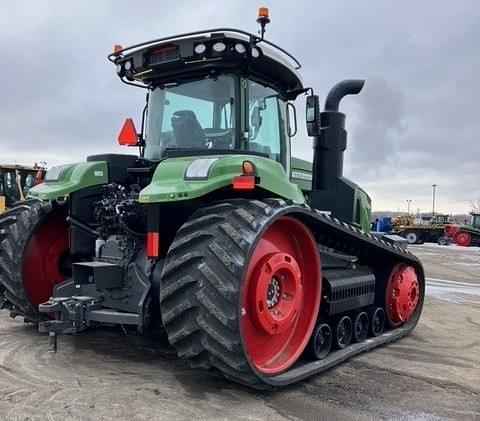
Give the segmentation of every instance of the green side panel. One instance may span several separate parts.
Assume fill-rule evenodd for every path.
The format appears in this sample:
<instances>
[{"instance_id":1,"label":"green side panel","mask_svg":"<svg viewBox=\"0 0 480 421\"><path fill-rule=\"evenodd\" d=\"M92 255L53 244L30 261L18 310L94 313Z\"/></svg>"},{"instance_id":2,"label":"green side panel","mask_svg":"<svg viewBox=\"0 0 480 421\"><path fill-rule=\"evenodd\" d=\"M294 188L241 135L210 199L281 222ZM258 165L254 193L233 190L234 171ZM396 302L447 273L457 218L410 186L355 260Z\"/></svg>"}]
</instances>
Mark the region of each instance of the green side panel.
<instances>
[{"instance_id":1,"label":"green side panel","mask_svg":"<svg viewBox=\"0 0 480 421\"><path fill-rule=\"evenodd\" d=\"M357 223L364 232L369 233L371 229L371 199L365 191L359 187L357 187Z\"/></svg>"},{"instance_id":2,"label":"green side panel","mask_svg":"<svg viewBox=\"0 0 480 421\"><path fill-rule=\"evenodd\" d=\"M312 163L308 161L293 157L292 156L291 163L291 181L297 185L302 191L311 191L312 187Z\"/></svg>"},{"instance_id":3,"label":"green side panel","mask_svg":"<svg viewBox=\"0 0 480 421\"><path fill-rule=\"evenodd\" d=\"M480 227L476 227L472 225L461 225L460 228L460 230L474 234L479 235L480 235Z\"/></svg>"},{"instance_id":4,"label":"green side panel","mask_svg":"<svg viewBox=\"0 0 480 421\"><path fill-rule=\"evenodd\" d=\"M156 169L150 184L140 192L139 199L140 203L158 203L171 202L194 199L228 186L232 185L233 178L242 174L242 164L246 159L256 166L256 174L260 179L256 186L266 190L277 196L294 201L296 203L304 203L305 199L300 189L295 184L291 183L283 167L277 162L266 158L250 155L243 155L216 155L201 157L186 157L170 158L160 162ZM199 173L195 173L190 170L195 167L202 169ZM197 179L188 179L187 175L197 174ZM237 193L242 196L242 190Z\"/></svg>"},{"instance_id":5,"label":"green side panel","mask_svg":"<svg viewBox=\"0 0 480 421\"><path fill-rule=\"evenodd\" d=\"M28 194L28 198L37 198L43 200L49 200L66 197L71 193L77 191L93 186L102 185L108 183L108 170L107 163L102 160L97 162L91 162L71 164L63 166L61 170L57 181L47 181L36 186L31 189Z\"/></svg>"}]
</instances>

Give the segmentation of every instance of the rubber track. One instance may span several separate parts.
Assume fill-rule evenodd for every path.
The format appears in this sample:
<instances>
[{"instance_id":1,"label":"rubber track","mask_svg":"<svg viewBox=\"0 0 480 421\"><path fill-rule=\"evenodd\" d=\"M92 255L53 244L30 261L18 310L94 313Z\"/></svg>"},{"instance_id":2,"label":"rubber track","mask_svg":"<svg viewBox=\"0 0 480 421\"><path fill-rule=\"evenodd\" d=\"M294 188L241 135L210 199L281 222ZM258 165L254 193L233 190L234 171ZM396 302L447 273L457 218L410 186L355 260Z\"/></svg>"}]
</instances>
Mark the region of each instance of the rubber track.
<instances>
[{"instance_id":1,"label":"rubber track","mask_svg":"<svg viewBox=\"0 0 480 421\"><path fill-rule=\"evenodd\" d=\"M24 250L30 238L32 232L46 215L51 211L51 204L35 200L28 200L9 210L0 216L0 307L8 309L12 317L23 316L26 321L37 323L45 318L30 303L27 298L24 290L21 270Z\"/></svg>"},{"instance_id":2,"label":"rubber track","mask_svg":"<svg viewBox=\"0 0 480 421\"><path fill-rule=\"evenodd\" d=\"M240 315L238 307L241 291L241 283L251 254L263 232L279 217L287 214L303 220L311 229L319 243L343 252L357 255L362 263L383 271L401 261L414 266L417 270L420 278L424 279L423 269L417 258L401 248L363 233L358 229L305 206L293 205L279 199L272 199L261 201L238 199L208 207L195 212L179 231L167 255L161 280L160 303L163 324L170 342L181 358L188 359L192 366L219 369L227 378L257 389L269 389L290 384L331 367L355 354L401 337L413 329L419 318L423 301L423 289L418 311L408 324L377 337L332 353L325 360L301 362L286 372L276 376L265 376L253 370L244 352L240 330Z\"/></svg>"}]
</instances>

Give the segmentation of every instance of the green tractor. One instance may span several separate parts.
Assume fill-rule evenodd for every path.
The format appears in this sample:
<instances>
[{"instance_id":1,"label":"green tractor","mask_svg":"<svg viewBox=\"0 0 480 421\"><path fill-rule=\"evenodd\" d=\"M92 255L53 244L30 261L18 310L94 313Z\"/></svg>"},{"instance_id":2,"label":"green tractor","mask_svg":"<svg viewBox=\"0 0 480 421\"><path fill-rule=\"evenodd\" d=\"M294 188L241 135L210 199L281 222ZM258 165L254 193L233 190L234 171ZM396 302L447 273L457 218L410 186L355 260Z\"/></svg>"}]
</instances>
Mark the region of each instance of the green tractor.
<instances>
[{"instance_id":1,"label":"green tractor","mask_svg":"<svg viewBox=\"0 0 480 421\"><path fill-rule=\"evenodd\" d=\"M480 246L480 212L471 211L471 222L472 223L458 226L453 235L453 240L457 245L465 247L474 246Z\"/></svg>"},{"instance_id":2,"label":"green tractor","mask_svg":"<svg viewBox=\"0 0 480 421\"><path fill-rule=\"evenodd\" d=\"M361 92L363 80L349 80L338 83L327 96L323 113L319 111L319 97L303 85L299 72L300 64L292 55L262 37L268 18L263 11L258 20L262 26L261 37L236 29L222 28L163 38L125 48L117 46L109 57L123 83L146 89L146 101L139 134L128 118L119 136L119 144L139 148L139 155L110 154L89 156L85 162L49 168L44 183L30 190L28 202L10 210L0 218L0 284L3 289L3 307L31 322L38 323L40 331L48 333L51 352L56 350L57 334L69 334L104 325L121 325L142 332L160 326L178 355L195 367L216 369L230 380L262 390L291 384L325 370L354 355L392 341L410 333L419 320L423 304L425 284L424 271L418 259L393 242L369 235L370 199L357 185L343 177L343 154L346 147L345 115L338 110L343 96ZM306 124L314 146L313 166L290 156L290 142L296 128L294 100L306 93Z\"/></svg>"}]
</instances>

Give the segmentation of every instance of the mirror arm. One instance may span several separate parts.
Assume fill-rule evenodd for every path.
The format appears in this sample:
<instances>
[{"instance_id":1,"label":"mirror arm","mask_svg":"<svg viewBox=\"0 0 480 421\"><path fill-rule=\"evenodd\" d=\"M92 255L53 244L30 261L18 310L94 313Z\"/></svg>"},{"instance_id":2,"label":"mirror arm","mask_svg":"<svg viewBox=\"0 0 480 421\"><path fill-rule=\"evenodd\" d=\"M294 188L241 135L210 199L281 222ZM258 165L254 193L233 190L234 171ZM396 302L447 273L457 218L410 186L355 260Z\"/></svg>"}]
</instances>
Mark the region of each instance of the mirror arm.
<instances>
[{"instance_id":1,"label":"mirror arm","mask_svg":"<svg viewBox=\"0 0 480 421\"><path fill-rule=\"evenodd\" d=\"M306 88L305 88L294 90L288 91L286 92L286 96L288 100L295 100L299 94L306 94L310 92L311 95L315 94L314 93L313 88L309 87Z\"/></svg>"},{"instance_id":2,"label":"mirror arm","mask_svg":"<svg viewBox=\"0 0 480 421\"><path fill-rule=\"evenodd\" d=\"M145 147L145 132L144 134L145 128L146 116L148 108L149 92L148 90L146 96L146 101L145 106L142 112L141 133L140 131L139 138L139 151L140 157L144 157Z\"/></svg>"}]
</instances>

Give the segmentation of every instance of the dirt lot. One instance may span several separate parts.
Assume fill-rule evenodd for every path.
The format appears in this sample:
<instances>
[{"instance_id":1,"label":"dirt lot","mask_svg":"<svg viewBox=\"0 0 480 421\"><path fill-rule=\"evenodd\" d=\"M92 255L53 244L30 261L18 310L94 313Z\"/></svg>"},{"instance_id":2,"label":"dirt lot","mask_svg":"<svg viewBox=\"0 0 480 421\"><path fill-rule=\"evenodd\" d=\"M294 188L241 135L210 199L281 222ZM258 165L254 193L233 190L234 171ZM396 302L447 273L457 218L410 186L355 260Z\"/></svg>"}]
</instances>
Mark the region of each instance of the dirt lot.
<instances>
[{"instance_id":1,"label":"dirt lot","mask_svg":"<svg viewBox=\"0 0 480 421\"><path fill-rule=\"evenodd\" d=\"M162 338L146 338L131 334L127 336L120 330L91 331L75 337L60 337L59 352L54 355L47 353L47 337L36 332L35 327L10 318L5 314L0 314L0 419L202 419L421 419L425 420L448 419L480 419L480 249L462 249L422 245L411 248L425 263L428 278L427 297L421 321L412 335L395 343L357 357L320 376L288 389L272 393L257 393L230 383L215 375L200 371L191 371L173 355Z\"/></svg>"}]
</instances>

